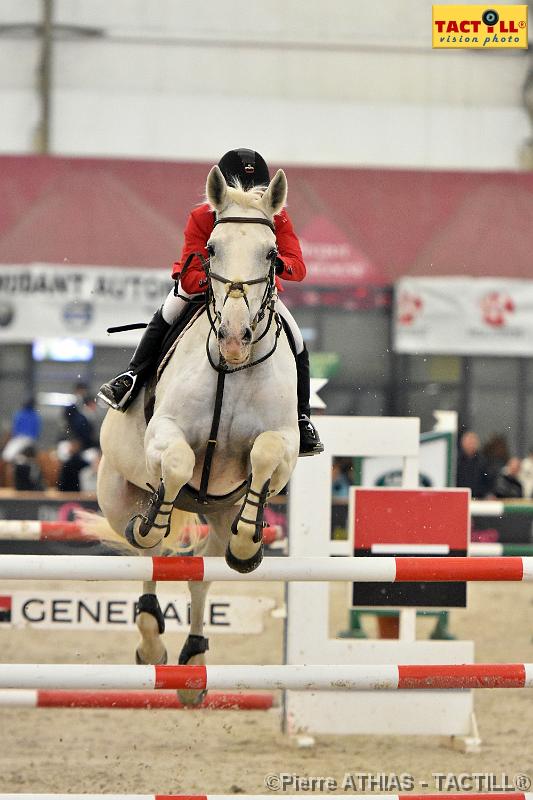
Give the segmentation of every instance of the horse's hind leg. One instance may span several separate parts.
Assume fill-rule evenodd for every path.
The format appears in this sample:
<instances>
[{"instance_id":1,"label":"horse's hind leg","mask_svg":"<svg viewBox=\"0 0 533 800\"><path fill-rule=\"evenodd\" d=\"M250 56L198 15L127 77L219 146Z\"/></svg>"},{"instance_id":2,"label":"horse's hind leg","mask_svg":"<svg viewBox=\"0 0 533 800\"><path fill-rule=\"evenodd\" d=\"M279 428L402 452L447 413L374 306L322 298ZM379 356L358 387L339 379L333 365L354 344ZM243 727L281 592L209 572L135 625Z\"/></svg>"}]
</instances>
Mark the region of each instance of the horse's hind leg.
<instances>
[{"instance_id":1,"label":"horse's hind leg","mask_svg":"<svg viewBox=\"0 0 533 800\"><path fill-rule=\"evenodd\" d=\"M116 532L123 532L133 511L138 511L146 501L147 493L129 482L109 464L107 459L103 457L99 468L97 489L99 504L107 520ZM155 595L156 585L153 581L143 582L143 594L139 599L139 612L136 619L137 626L141 634L141 641L136 651L136 662L140 664L157 664L166 662L166 652L160 636L164 629L164 621ZM159 547L146 551L147 556L159 555Z\"/></svg>"},{"instance_id":2,"label":"horse's hind leg","mask_svg":"<svg viewBox=\"0 0 533 800\"><path fill-rule=\"evenodd\" d=\"M206 599L210 586L208 582L192 581L188 583L191 596L191 621L190 632L179 655L179 664L206 664L205 654L208 648L208 639L204 637L204 616ZM235 510L231 510L208 515L211 529L205 548L201 554L205 556L219 556L223 555L228 539L231 522L234 516ZM181 701L187 705L198 705L204 698L207 690L182 690L177 693Z\"/></svg>"},{"instance_id":3,"label":"horse's hind leg","mask_svg":"<svg viewBox=\"0 0 533 800\"><path fill-rule=\"evenodd\" d=\"M226 552L226 560L229 566L242 573L251 572L261 563L263 556L262 534L264 509L268 496L276 493L288 482L296 455L285 436L276 431L267 431L257 437L252 448L250 456L252 470L251 481L242 506L231 527L232 534Z\"/></svg>"},{"instance_id":4,"label":"horse's hind leg","mask_svg":"<svg viewBox=\"0 0 533 800\"><path fill-rule=\"evenodd\" d=\"M113 530L122 535L128 520L132 514L140 509L148 497L146 492L128 481L110 464L107 458L103 456L99 465L97 481L97 497L100 508Z\"/></svg>"}]
</instances>

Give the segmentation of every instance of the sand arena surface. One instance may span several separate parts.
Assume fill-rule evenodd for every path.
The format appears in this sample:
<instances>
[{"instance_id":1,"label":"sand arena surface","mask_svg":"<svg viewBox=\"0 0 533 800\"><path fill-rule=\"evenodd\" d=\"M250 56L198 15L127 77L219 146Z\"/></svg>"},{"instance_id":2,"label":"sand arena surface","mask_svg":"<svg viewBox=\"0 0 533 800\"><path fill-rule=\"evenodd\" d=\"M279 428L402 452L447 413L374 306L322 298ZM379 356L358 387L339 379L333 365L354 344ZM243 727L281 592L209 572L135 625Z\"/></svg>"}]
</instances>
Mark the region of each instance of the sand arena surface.
<instances>
[{"instance_id":1,"label":"sand arena surface","mask_svg":"<svg viewBox=\"0 0 533 800\"><path fill-rule=\"evenodd\" d=\"M345 773L411 773L417 781L429 781L428 791L437 791L431 773L526 773L533 780L533 690L476 690L475 707L483 743L481 754L465 754L450 749L449 740L437 737L318 736L315 748L298 749L279 732L279 711L258 712L216 711L20 709L0 709L0 792L205 793L268 793L263 780L270 773L294 773L300 776L330 776L341 783ZM451 612L451 629L458 638L475 640L477 662L533 662L533 584L470 584L468 610ZM9 630L1 633L1 662L132 663L137 634L130 632L81 633L57 631ZM210 639L209 663L282 663L282 621L267 616L265 633L257 636L221 635ZM213 593L271 596L282 604L282 584L214 585ZM346 628L345 585L332 586L331 631ZM175 634L165 636L171 661L176 662L181 643ZM429 619L418 622L418 637L426 636L433 623ZM121 584L119 590L140 591L140 585ZM69 584L46 583L41 588L67 588ZM23 588L24 584L4 583L2 589ZM371 632L372 622L365 620L365 626Z\"/></svg>"}]
</instances>

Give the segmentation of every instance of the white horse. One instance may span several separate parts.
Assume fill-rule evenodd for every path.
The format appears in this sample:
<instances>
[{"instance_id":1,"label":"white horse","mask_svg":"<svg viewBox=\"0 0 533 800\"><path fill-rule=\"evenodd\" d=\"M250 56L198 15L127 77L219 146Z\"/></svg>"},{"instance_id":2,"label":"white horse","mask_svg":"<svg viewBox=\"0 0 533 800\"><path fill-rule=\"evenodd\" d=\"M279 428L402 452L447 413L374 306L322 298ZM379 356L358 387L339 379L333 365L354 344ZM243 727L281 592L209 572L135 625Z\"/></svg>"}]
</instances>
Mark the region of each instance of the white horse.
<instances>
[{"instance_id":1,"label":"white horse","mask_svg":"<svg viewBox=\"0 0 533 800\"><path fill-rule=\"evenodd\" d=\"M229 187L218 167L214 166L207 177L206 196L217 217L208 246L208 313L200 315L182 336L157 383L154 414L146 426L142 393L125 414L109 410L100 433L103 456L98 477L98 500L105 517L116 532L125 533L128 541L148 555L157 555L177 523L175 508L204 514L212 529L202 554L209 556L225 555L229 566L243 573L255 569L261 561L263 513L267 498L277 494L288 482L299 453L295 361L276 311L275 271L276 245L273 218L286 205L287 176L279 169L264 193ZM167 653L159 637L165 626L152 582L145 582L140 600L138 623L142 638L136 654L138 663L165 663ZM203 617L208 584L191 582L191 628L178 663L205 663L206 640L203 635ZM189 692L182 699L198 703L202 693Z\"/></svg>"}]
</instances>

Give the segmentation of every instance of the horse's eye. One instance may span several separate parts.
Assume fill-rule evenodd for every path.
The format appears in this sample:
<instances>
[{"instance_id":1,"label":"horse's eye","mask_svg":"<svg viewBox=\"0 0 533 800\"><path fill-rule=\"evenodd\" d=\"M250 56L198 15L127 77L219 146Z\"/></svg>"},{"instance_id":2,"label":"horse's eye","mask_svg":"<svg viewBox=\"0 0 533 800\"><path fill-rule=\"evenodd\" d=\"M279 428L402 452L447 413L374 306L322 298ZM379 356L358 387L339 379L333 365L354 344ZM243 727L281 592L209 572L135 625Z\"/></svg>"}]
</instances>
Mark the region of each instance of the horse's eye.
<instances>
[{"instance_id":1,"label":"horse's eye","mask_svg":"<svg viewBox=\"0 0 533 800\"><path fill-rule=\"evenodd\" d=\"M208 243L206 247L208 254L210 257L214 257L215 253L215 249L213 244L209 243Z\"/></svg>"},{"instance_id":2,"label":"horse's eye","mask_svg":"<svg viewBox=\"0 0 533 800\"><path fill-rule=\"evenodd\" d=\"M271 261L272 260L277 256L277 249L275 248L271 248L268 252L266 256L266 259Z\"/></svg>"}]
</instances>

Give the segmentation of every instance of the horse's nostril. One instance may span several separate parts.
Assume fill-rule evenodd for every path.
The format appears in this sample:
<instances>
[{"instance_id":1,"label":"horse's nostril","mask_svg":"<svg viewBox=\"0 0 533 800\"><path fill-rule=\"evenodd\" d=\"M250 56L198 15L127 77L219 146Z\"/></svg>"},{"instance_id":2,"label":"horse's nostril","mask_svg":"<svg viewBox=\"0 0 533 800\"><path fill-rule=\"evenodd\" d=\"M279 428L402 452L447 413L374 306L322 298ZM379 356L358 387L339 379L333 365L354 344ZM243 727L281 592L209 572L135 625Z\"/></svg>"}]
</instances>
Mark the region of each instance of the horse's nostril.
<instances>
[{"instance_id":1,"label":"horse's nostril","mask_svg":"<svg viewBox=\"0 0 533 800\"><path fill-rule=\"evenodd\" d=\"M227 333L225 328L224 327L220 327L218 331L218 339L219 341L223 341L226 337Z\"/></svg>"},{"instance_id":2,"label":"horse's nostril","mask_svg":"<svg viewBox=\"0 0 533 800\"><path fill-rule=\"evenodd\" d=\"M244 343L248 344L251 342L252 338L252 332L251 328L246 328L243 334L242 339Z\"/></svg>"}]
</instances>

